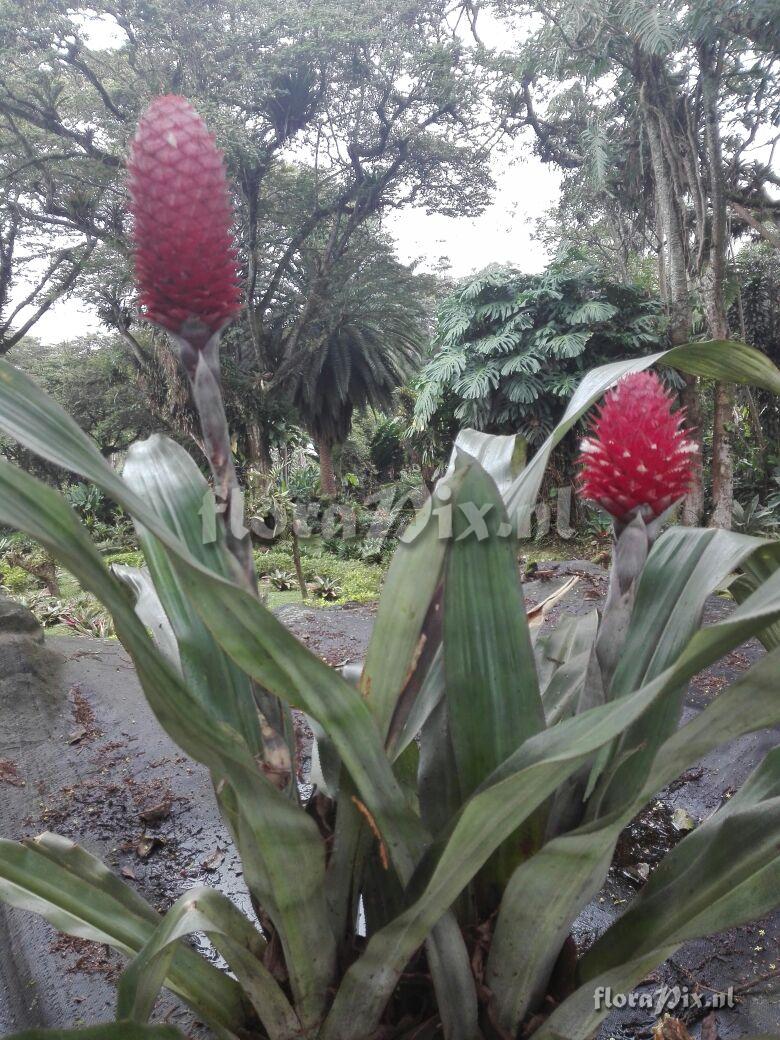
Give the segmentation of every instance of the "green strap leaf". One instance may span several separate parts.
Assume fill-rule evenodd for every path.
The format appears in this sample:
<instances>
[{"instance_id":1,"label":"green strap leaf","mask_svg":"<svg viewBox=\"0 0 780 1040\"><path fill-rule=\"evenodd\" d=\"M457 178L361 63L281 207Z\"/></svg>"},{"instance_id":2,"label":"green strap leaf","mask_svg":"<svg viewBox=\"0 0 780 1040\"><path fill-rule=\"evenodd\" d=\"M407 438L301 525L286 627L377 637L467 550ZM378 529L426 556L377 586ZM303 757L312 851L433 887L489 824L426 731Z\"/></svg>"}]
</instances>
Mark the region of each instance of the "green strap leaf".
<instances>
[{"instance_id":1,"label":"green strap leaf","mask_svg":"<svg viewBox=\"0 0 780 1040\"><path fill-rule=\"evenodd\" d=\"M611 698L620 697L650 681L675 662L695 631L699 628L706 599L731 573L765 545L766 541L729 531L672 527L661 536L651 551L641 575L624 647L609 693ZM591 815L616 810L640 789L657 748L678 726L686 686L682 684L664 698L633 728L622 735L615 751L620 764L604 778L592 801Z\"/></svg>"},{"instance_id":2,"label":"green strap leaf","mask_svg":"<svg viewBox=\"0 0 780 1040\"><path fill-rule=\"evenodd\" d=\"M443 605L443 639L446 701L456 767L463 798L470 796L501 763L526 740L544 729L545 719L538 688L536 667L510 528L496 485L476 460L459 453L455 468L465 470L452 500L452 539L447 558ZM504 845L476 879L477 899L486 915L517 863L541 844L545 821L539 813Z\"/></svg>"},{"instance_id":3,"label":"green strap leaf","mask_svg":"<svg viewBox=\"0 0 780 1040\"><path fill-rule=\"evenodd\" d=\"M464 796L468 796L524 741L544 728L544 719L524 601L506 514L495 485L476 460L460 454L458 462L465 472L452 502L452 540L447 559L444 598L444 625L443 636L446 698L458 774Z\"/></svg>"},{"instance_id":4,"label":"green strap leaf","mask_svg":"<svg viewBox=\"0 0 780 1040\"><path fill-rule=\"evenodd\" d=\"M223 720L241 733L254 753L260 753L262 743L250 682L226 658L189 604L159 540L141 524L136 524L136 530L158 594L175 633L186 681L209 713ZM187 452L169 439L156 435L132 446L125 461L123 477L129 488L143 498L159 519L203 566L231 579L235 576L235 563L218 540L204 542L202 513L209 490L208 484Z\"/></svg>"},{"instance_id":5,"label":"green strap leaf","mask_svg":"<svg viewBox=\"0 0 780 1040\"><path fill-rule=\"evenodd\" d=\"M779 658L778 652L760 661L693 720L679 729L661 748L640 793L617 813L590 823L545 845L535 857L520 866L508 885L496 924L485 979L493 994L494 1015L501 1026L511 1032L543 996L552 966L577 914L598 892L606 875L619 834L646 802L687 768L715 748L742 735L780 722L780 704L776 695L776 677ZM713 648L713 659L729 649L732 639ZM540 918L535 909L541 904L548 909Z\"/></svg>"},{"instance_id":6,"label":"green strap leaf","mask_svg":"<svg viewBox=\"0 0 780 1040\"><path fill-rule=\"evenodd\" d=\"M82 848L61 837L46 834L23 845L0 839L0 898L13 907L40 914L59 930L75 936L106 944L130 957L142 949L159 925L160 917L143 899ZM240 1029L246 1017L240 990L236 982L215 968L184 944L177 944L165 985L177 993L209 1023L234 1033Z\"/></svg>"},{"instance_id":7,"label":"green strap leaf","mask_svg":"<svg viewBox=\"0 0 780 1040\"><path fill-rule=\"evenodd\" d=\"M440 582L447 546L446 540L439 537L439 525L433 511L443 504L435 494L427 508L420 512L405 533L394 555L383 585L383 591L369 645L360 683L362 693L377 719L381 733L385 736L400 696L412 676L417 662L424 623Z\"/></svg>"},{"instance_id":8,"label":"green strap leaf","mask_svg":"<svg viewBox=\"0 0 780 1040\"><path fill-rule=\"evenodd\" d=\"M235 791L241 808L239 837L248 883L279 931L296 997L296 1006L302 1019L316 1021L323 1009L335 962L335 942L328 927L324 892L325 860L323 843L314 821L271 783L259 768L249 748L234 729L204 713L171 665L159 654L115 580L107 572L102 560L68 504L52 489L6 463L0 463L0 521L28 533L50 549L88 590L102 600L114 617L119 638L131 656L149 704L163 727L188 754L208 767L215 775L226 777ZM261 605L247 593L243 594L263 613Z\"/></svg>"},{"instance_id":9,"label":"green strap leaf","mask_svg":"<svg viewBox=\"0 0 780 1040\"><path fill-rule=\"evenodd\" d=\"M729 590L737 603L742 603L780 567L780 542L773 541L742 562L741 573L729 586ZM767 627L757 634L767 650L776 649L780 644L780 622Z\"/></svg>"},{"instance_id":10,"label":"green strap leaf","mask_svg":"<svg viewBox=\"0 0 780 1040\"><path fill-rule=\"evenodd\" d=\"M347 972L322 1031L322 1040L358 1040L374 1029L409 957L492 854L545 800L548 796L598 748L610 740L648 708L665 689L662 679L620 701L593 709L528 739L486 782L464 806L448 836L431 851L411 889L421 893L403 914L371 937L364 953Z\"/></svg>"},{"instance_id":11,"label":"green strap leaf","mask_svg":"<svg viewBox=\"0 0 780 1040\"><path fill-rule=\"evenodd\" d=\"M587 1040L608 1012L594 1009L593 992L599 986L611 987L615 992L629 992L652 968L675 952L683 942L734 927L767 914L780 903L780 857L777 846L780 835L780 747L769 753L735 798L694 831L666 856L625 915L609 928L583 957L580 968L583 985L555 1011L538 1033L545 1040Z\"/></svg>"},{"instance_id":12,"label":"green strap leaf","mask_svg":"<svg viewBox=\"0 0 780 1040\"><path fill-rule=\"evenodd\" d=\"M259 959L265 947L265 941L244 916L226 897L212 889L200 887L191 890L177 900L143 948L132 961L121 977L118 990L117 1017L143 1023L148 1020L166 976L178 941L194 933L204 932L226 961L250 999L271 1040L285 1040L301 1035L301 1024L275 979Z\"/></svg>"}]
</instances>

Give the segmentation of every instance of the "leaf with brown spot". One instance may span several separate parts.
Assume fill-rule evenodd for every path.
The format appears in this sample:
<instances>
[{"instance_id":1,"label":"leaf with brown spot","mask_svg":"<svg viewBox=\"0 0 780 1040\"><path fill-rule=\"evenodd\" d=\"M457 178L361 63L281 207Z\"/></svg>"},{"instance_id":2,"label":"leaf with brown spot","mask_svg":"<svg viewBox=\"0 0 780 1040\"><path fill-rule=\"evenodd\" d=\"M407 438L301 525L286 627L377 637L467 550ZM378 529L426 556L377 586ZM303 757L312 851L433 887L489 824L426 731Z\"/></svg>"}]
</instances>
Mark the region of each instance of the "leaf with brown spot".
<instances>
[{"instance_id":1,"label":"leaf with brown spot","mask_svg":"<svg viewBox=\"0 0 780 1040\"><path fill-rule=\"evenodd\" d=\"M379 850L380 860L384 870L389 870L389 860L387 850L377 825L372 815L368 809L354 794L351 799L365 819L369 827L379 844Z\"/></svg>"}]
</instances>

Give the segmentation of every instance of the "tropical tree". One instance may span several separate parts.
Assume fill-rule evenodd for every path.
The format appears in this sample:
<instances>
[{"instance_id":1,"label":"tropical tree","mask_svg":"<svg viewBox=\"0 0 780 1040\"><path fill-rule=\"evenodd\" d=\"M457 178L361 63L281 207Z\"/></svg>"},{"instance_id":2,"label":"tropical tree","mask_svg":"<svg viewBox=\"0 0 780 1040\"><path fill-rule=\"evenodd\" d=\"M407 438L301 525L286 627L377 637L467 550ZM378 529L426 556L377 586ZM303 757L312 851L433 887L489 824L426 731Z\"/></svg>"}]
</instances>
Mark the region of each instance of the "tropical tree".
<instances>
[{"instance_id":1,"label":"tropical tree","mask_svg":"<svg viewBox=\"0 0 780 1040\"><path fill-rule=\"evenodd\" d=\"M692 336L694 299L700 299L710 337L723 339L728 331L725 291L729 207L735 220L751 222L771 235L764 219L778 212L770 190L777 179L771 168L772 127L780 106L778 43L780 34L777 5L770 1L722 3L717 0L603 3L556 0L506 5L498 1L493 8L514 25L532 15L535 27L512 53L493 56L505 74L498 101L520 127L532 130L540 157L566 170L568 181L587 181L602 196L595 220L606 217L610 235L622 243L644 239L659 257L659 285L669 310L671 342L684 343ZM728 438L733 410L732 390L718 384L713 399L712 523L729 527L732 492L732 465ZM691 429L701 429L704 418L695 381L690 380L683 396ZM702 473L686 500L687 520L696 523L704 511ZM609 210L623 210L635 225L630 228L609 217ZM763 136L770 141L764 150L756 150ZM583 219L592 224L587 207Z\"/></svg>"},{"instance_id":2,"label":"tropical tree","mask_svg":"<svg viewBox=\"0 0 780 1040\"><path fill-rule=\"evenodd\" d=\"M327 297L323 299L304 339L299 341L298 356L292 359L288 388L303 425L310 431L316 443L320 459L322 493L331 497L337 491L332 452L349 437L354 411L368 407L384 412L392 407L394 392L406 383L419 366L427 333L430 295L434 288L432 279L416 275L394 258L390 244L367 228L353 240L353 246L334 269ZM306 262L317 262L307 251L297 273L302 293L308 281Z\"/></svg>"},{"instance_id":3,"label":"tropical tree","mask_svg":"<svg viewBox=\"0 0 780 1040\"><path fill-rule=\"evenodd\" d=\"M491 183L486 160L504 128L485 121L482 106L486 81L491 75L464 45L446 0L402 3L321 0L297 6L278 0L259 5L242 0L194 5L187 0L115 0L69 5L56 0L0 2L0 123L5 201L0 200L0 235L4 257L12 257L9 242L15 235L13 270L18 271L22 233L48 246L53 261L60 246L68 248L32 303L74 286L90 293L106 319L123 334L141 378L160 384L157 349L137 329L128 265L130 225L124 212L123 160L138 114L151 96L185 92L200 105L225 150L235 198L246 312L237 367L258 397L280 394L293 366L307 363L298 343L315 324L333 272L357 231L384 211L411 203L439 212L475 214L487 203ZM267 464L267 420L277 408L261 403L247 441L257 450L256 465ZM280 325L279 315L298 266L305 265L309 282L295 287L295 306ZM301 260L306 251L317 254L317 264ZM96 40L96 27L109 37Z\"/></svg>"},{"instance_id":4,"label":"tropical tree","mask_svg":"<svg viewBox=\"0 0 780 1040\"><path fill-rule=\"evenodd\" d=\"M519 433L531 447L539 447L559 420L582 374L595 364L652 351L664 343L666 322L659 300L635 286L613 281L571 255L550 265L542 275L524 275L507 267L488 270L463 282L440 305L433 342L433 355L418 378L412 429L421 431L447 414L460 424L494 433Z\"/></svg>"}]
</instances>

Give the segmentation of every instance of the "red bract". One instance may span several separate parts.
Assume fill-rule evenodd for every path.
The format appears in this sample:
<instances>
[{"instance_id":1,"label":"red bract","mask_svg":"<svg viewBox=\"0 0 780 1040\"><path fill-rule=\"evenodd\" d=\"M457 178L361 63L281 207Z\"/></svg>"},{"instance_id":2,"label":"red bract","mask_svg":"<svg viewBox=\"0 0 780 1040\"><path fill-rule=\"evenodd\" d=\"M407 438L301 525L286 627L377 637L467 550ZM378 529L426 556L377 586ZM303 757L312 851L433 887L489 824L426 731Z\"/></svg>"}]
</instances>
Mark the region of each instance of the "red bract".
<instances>
[{"instance_id":1,"label":"red bract","mask_svg":"<svg viewBox=\"0 0 780 1040\"><path fill-rule=\"evenodd\" d=\"M173 95L156 98L141 116L128 161L130 206L134 219L135 272L140 301L148 319L180 335L186 322L187 330L214 333L240 312L240 298L235 247L231 230L232 214L222 154L200 116L185 98Z\"/></svg>"},{"instance_id":2,"label":"red bract","mask_svg":"<svg viewBox=\"0 0 780 1040\"><path fill-rule=\"evenodd\" d=\"M591 434L582 441L580 458L580 494L586 499L596 502L617 519L625 519L636 507L647 506L656 517L685 494L691 482L696 445L687 438L682 427L684 412L673 410L673 400L655 373L643 372L627 375L606 396L591 427Z\"/></svg>"}]
</instances>

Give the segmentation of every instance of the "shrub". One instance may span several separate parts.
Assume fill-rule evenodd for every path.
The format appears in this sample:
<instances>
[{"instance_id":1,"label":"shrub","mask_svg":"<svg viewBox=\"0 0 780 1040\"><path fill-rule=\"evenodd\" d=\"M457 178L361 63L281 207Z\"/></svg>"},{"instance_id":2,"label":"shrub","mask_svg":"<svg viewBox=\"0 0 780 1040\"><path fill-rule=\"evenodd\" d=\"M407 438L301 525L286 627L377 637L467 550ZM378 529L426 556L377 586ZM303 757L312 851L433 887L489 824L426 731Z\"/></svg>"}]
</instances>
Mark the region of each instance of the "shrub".
<instances>
[{"instance_id":1,"label":"shrub","mask_svg":"<svg viewBox=\"0 0 780 1040\"><path fill-rule=\"evenodd\" d=\"M334 580L320 575L316 575L310 586L311 590L316 597L329 601L333 601L339 598L342 594L341 588L336 584Z\"/></svg>"}]
</instances>

